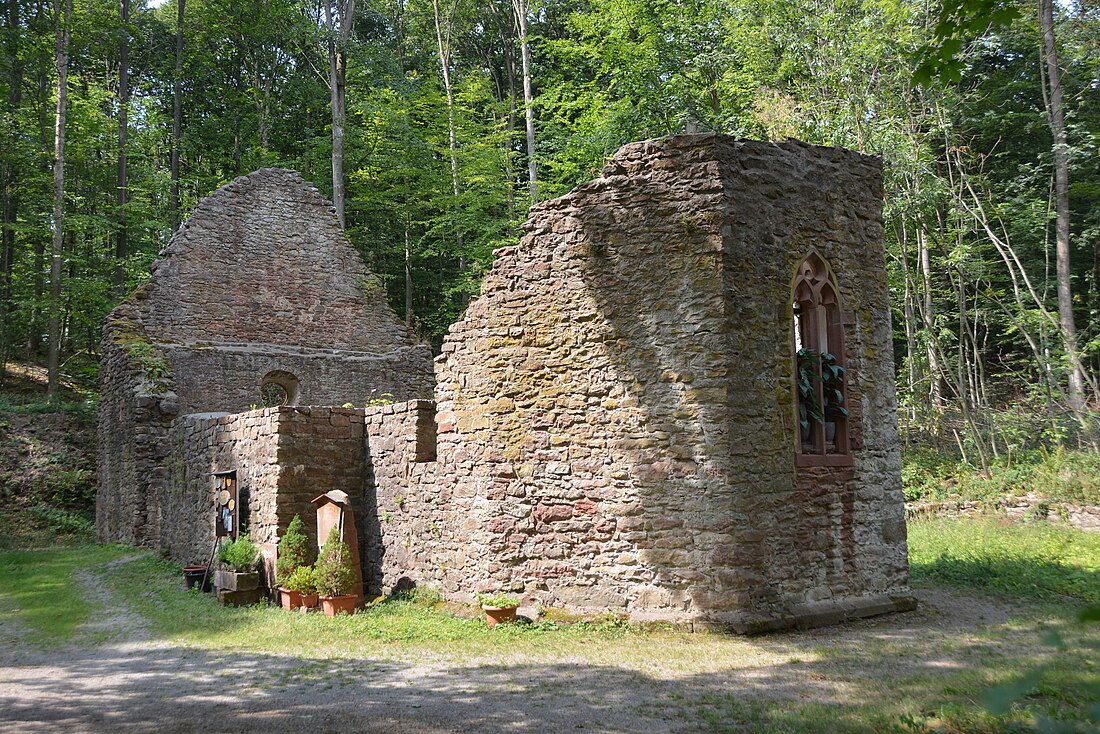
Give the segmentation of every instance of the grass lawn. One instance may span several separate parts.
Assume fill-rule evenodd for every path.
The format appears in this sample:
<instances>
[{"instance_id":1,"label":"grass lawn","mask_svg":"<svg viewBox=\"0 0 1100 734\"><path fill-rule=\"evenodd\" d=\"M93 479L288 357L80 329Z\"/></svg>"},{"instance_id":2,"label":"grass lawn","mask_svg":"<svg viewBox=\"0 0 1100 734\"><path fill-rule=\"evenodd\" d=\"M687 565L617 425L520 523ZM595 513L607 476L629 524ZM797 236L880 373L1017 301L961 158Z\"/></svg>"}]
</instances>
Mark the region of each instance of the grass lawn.
<instances>
[{"instance_id":1,"label":"grass lawn","mask_svg":"<svg viewBox=\"0 0 1100 734\"><path fill-rule=\"evenodd\" d=\"M749 638L630 627L613 621L568 625L556 623L489 628L426 596L410 601L388 601L357 615L333 620L261 606L239 609L221 607L205 595L181 590L178 569L146 553L117 564L135 550L113 547L0 552L0 632L23 628L30 643L100 645L103 638L82 634L103 610L96 597L71 579L78 569L101 571L108 590L128 608L150 638L214 654L256 653L296 659L295 678L353 676L355 667L394 663L465 670L489 668L522 671L538 690L568 685L569 678L624 676L646 694L634 707L645 715L679 721L686 730L724 732L1027 732L1047 718L1073 731L1095 731L1100 717L1100 674L1096 661L1097 626L1076 621L1087 604L1100 604L1100 537L1036 525L939 519L910 525L913 584L925 603L920 611L830 628ZM47 588L64 593L61 602L48 599Z\"/></svg>"}]
</instances>

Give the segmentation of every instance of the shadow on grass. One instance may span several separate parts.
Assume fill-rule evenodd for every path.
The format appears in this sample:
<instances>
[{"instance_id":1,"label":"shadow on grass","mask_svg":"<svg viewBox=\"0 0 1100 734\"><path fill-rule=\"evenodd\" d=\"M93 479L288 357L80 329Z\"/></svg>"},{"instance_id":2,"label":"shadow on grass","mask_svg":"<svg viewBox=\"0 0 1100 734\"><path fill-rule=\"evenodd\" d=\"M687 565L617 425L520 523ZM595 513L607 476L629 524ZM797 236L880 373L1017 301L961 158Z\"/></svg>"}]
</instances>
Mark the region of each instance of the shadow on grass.
<instances>
[{"instance_id":1,"label":"shadow on grass","mask_svg":"<svg viewBox=\"0 0 1100 734\"><path fill-rule=\"evenodd\" d=\"M1050 601L1064 601L1068 598L1093 604L1100 604L1100 572L1076 566L1033 558L958 558L947 554L930 561L912 561L910 568L911 578L1008 594L1018 597Z\"/></svg>"},{"instance_id":2,"label":"shadow on grass","mask_svg":"<svg viewBox=\"0 0 1100 734\"><path fill-rule=\"evenodd\" d=\"M1030 711L1060 711L1060 717L1083 724L1083 707L1097 698L1087 688L1090 672L1081 649L1058 652L1043 646L1034 627L1015 623L1020 608L932 589L924 591L922 610L831 628L750 639L671 633L541 631L516 628L487 631L480 622L458 619L406 602L391 603L349 619L331 620L261 608L225 609L204 595L181 592L178 570L150 555L104 568L102 578L149 627L135 640L83 648L8 648L0 681L0 731L244 732L335 731L463 732L481 730L555 732L570 730L643 732L920 732L946 721L951 731L1013 731L1009 720L992 718L973 704L983 690L1044 662L1051 666L1053 684L1040 689L1026 701ZM210 651L171 644L176 639L216 647Z\"/></svg>"},{"instance_id":3,"label":"shadow on grass","mask_svg":"<svg viewBox=\"0 0 1100 734\"><path fill-rule=\"evenodd\" d=\"M566 663L468 664L384 660L355 656L322 658L153 646L127 650L126 646L108 646L52 656L29 652L13 657L0 680L0 723L2 731L240 732L343 731L366 732L566 731L633 732L921 732L923 717L952 717L953 731L1005 731L1012 727L973 708L945 714L945 705L927 698L943 698L942 685L954 686L965 697L990 682L980 674L963 681L950 667L965 667L968 650L956 650L950 660L925 654L908 639L915 654L902 666L907 674L885 682L879 652L855 639L834 642L819 659L676 676L645 673L622 666ZM805 637L779 635L767 644L798 648ZM908 637L904 628L890 633Z\"/></svg>"}]
</instances>

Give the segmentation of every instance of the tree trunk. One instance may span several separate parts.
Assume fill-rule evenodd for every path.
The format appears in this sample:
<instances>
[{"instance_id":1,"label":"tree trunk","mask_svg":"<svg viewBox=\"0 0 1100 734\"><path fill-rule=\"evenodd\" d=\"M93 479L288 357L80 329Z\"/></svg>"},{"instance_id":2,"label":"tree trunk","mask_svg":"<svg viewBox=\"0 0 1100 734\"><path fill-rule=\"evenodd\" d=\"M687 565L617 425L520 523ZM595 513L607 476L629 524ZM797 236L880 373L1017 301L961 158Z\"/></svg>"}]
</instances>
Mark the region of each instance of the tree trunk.
<instances>
[{"instance_id":1,"label":"tree trunk","mask_svg":"<svg viewBox=\"0 0 1100 734\"><path fill-rule=\"evenodd\" d=\"M127 161L128 114L129 94L128 65L129 43L129 0L121 0L120 11L122 26L121 33L118 94L119 98L117 187L118 227L116 235L115 262L113 288L116 299L121 298L125 292L125 262L128 255L127 222L126 206L128 201Z\"/></svg>"},{"instance_id":2,"label":"tree trunk","mask_svg":"<svg viewBox=\"0 0 1100 734\"><path fill-rule=\"evenodd\" d=\"M450 45L451 29L451 18L447 20L446 34L444 30L438 0L432 0L438 50L444 84L448 116L449 152L453 194L456 219L455 227L456 245L460 273L464 274L466 267L459 203L461 188L457 164L457 140L454 109L453 90L450 73L451 53Z\"/></svg>"},{"instance_id":3,"label":"tree trunk","mask_svg":"<svg viewBox=\"0 0 1100 734\"><path fill-rule=\"evenodd\" d=\"M9 152L13 159L7 161L0 176L0 184L3 188L3 200L2 223L0 227L0 386L4 382L7 361L12 335L10 331L11 315L13 311L12 288L16 239L16 224L18 217L18 167L15 160L19 131L16 126L21 99L23 68L19 57L20 49L20 22L18 2L9 2L6 21L8 36L5 40L6 52L10 54L8 102L12 113L12 128L8 131L10 143Z\"/></svg>"},{"instance_id":4,"label":"tree trunk","mask_svg":"<svg viewBox=\"0 0 1100 734\"><path fill-rule=\"evenodd\" d=\"M530 49L528 35L526 0L513 0L513 6L520 32L520 42L523 76L528 164L530 196L532 206L538 202L535 134Z\"/></svg>"},{"instance_id":5,"label":"tree trunk","mask_svg":"<svg viewBox=\"0 0 1100 734\"><path fill-rule=\"evenodd\" d=\"M68 57L72 0L64 0L64 6L57 11L56 63L57 77L57 98L55 122L53 180L53 200L50 298L49 302L48 339L49 345L47 369L48 373L47 397L53 399L58 395L60 386L59 375L61 336L60 316L62 247L63 241L65 136L66 129Z\"/></svg>"},{"instance_id":6,"label":"tree trunk","mask_svg":"<svg viewBox=\"0 0 1100 734\"><path fill-rule=\"evenodd\" d=\"M334 14L333 2L326 0L323 5L327 37L330 97L332 120L332 176L333 202L341 228L346 230L344 165L346 108L345 103L346 68L346 47L352 28L356 0L337 0Z\"/></svg>"},{"instance_id":7,"label":"tree trunk","mask_svg":"<svg viewBox=\"0 0 1100 734\"><path fill-rule=\"evenodd\" d=\"M173 109L171 167L171 192L170 196L171 226L173 232L177 231L181 222L180 201L180 172L182 109L182 69L184 45L184 34L185 0L177 0L177 15L175 65L173 84Z\"/></svg>"},{"instance_id":8,"label":"tree trunk","mask_svg":"<svg viewBox=\"0 0 1100 734\"><path fill-rule=\"evenodd\" d=\"M1077 344L1073 304L1070 262L1070 216L1068 147L1061 84L1053 22L1053 0L1039 0L1039 17L1043 35L1043 54L1049 91L1048 98L1048 123L1052 134L1056 213L1056 263L1060 329L1069 366L1069 399L1072 410L1079 416L1084 409L1084 376Z\"/></svg>"},{"instance_id":9,"label":"tree trunk","mask_svg":"<svg viewBox=\"0 0 1100 734\"><path fill-rule=\"evenodd\" d=\"M916 233L922 285L922 303L921 314L924 328L926 332L926 356L928 364L929 392L931 406L942 406L941 377L942 372L939 362L938 353L935 345L938 339L935 328L934 308L932 293L930 255L927 236L922 222Z\"/></svg>"}]
</instances>

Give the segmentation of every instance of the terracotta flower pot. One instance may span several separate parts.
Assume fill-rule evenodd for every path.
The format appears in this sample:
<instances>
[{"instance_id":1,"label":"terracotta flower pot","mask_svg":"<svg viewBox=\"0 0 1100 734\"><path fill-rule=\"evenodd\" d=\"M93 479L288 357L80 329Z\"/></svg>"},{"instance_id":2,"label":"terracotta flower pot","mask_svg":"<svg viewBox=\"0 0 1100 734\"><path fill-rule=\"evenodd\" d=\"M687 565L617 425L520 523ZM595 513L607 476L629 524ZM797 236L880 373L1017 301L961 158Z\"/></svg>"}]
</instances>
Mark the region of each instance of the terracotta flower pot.
<instances>
[{"instance_id":1,"label":"terracotta flower pot","mask_svg":"<svg viewBox=\"0 0 1100 734\"><path fill-rule=\"evenodd\" d=\"M313 609L317 607L319 599L319 594L315 593L307 594L304 593L300 595L300 607L304 609Z\"/></svg>"},{"instance_id":2,"label":"terracotta flower pot","mask_svg":"<svg viewBox=\"0 0 1100 734\"><path fill-rule=\"evenodd\" d=\"M491 628L499 624L515 622L518 606L499 607L489 606L481 606L486 616L487 626Z\"/></svg>"},{"instance_id":3,"label":"terracotta flower pot","mask_svg":"<svg viewBox=\"0 0 1100 734\"><path fill-rule=\"evenodd\" d=\"M302 602L302 595L299 591L293 590L283 587L279 587L281 606L287 610L293 610L299 607Z\"/></svg>"},{"instance_id":4,"label":"terracotta flower pot","mask_svg":"<svg viewBox=\"0 0 1100 734\"><path fill-rule=\"evenodd\" d=\"M335 597L323 596L319 597L326 617L334 617L341 612L345 612L350 615L355 613L355 608L358 601L358 595L344 595Z\"/></svg>"}]
</instances>

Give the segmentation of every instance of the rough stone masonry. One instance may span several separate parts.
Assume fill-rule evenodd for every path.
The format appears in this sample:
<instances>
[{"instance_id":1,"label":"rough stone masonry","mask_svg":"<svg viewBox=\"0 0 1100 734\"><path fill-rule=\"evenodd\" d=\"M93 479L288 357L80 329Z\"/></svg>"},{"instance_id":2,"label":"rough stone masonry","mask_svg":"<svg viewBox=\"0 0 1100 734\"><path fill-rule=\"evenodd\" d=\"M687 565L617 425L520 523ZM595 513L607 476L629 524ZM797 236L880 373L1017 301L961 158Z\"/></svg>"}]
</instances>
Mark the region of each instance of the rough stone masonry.
<instances>
[{"instance_id":1,"label":"rough stone masonry","mask_svg":"<svg viewBox=\"0 0 1100 734\"><path fill-rule=\"evenodd\" d=\"M477 591L512 591L528 601L581 613L618 612L639 620L670 620L750 631L892 611L910 605L886 274L883 261L880 163L857 153L790 142L775 144L698 134L636 143L619 150L598 179L532 209L519 245L499 250L479 296L447 336L435 364L434 401L429 399L423 357L377 294L363 299L365 273L357 260L334 268L302 244L249 286L253 301L222 282L235 251L254 232L330 230L334 219L315 193L289 172L262 171L234 182L238 198L255 186L269 203L258 216L221 190L195 212L142 292L112 316L106 331L99 517L100 537L159 545L162 539L128 529L186 525L188 542L170 547L176 561L190 561L211 534L209 452L220 451L219 471L257 463L248 454L210 446L251 421L261 427L249 435L271 470L238 472L274 486L251 497L289 493L298 499L256 506L269 549L300 505L302 476L316 493L357 483L364 576L372 593L410 582L437 587L448 599L471 600ZM798 420L793 289L800 266L810 259L826 268L839 298L833 309L848 411L833 455L807 458ZM316 408L284 406L257 418L184 418L190 412L242 410L268 369L288 373L300 382L302 403L363 404L371 388L395 394L396 404L312 415ZM387 355L386 367L370 373L356 359L338 360L358 330L368 330L353 355ZM160 483L184 501L150 500L144 477L169 477ZM332 373L309 372L311 361L292 357L329 351ZM347 374L346 400L319 386L341 381ZM135 332L152 343L152 358L128 341ZM334 292L350 294L339 307L316 302ZM227 389L204 394L208 382L225 382ZM362 429L335 430L345 419ZM311 209L291 204L304 195Z\"/></svg>"}]
</instances>

